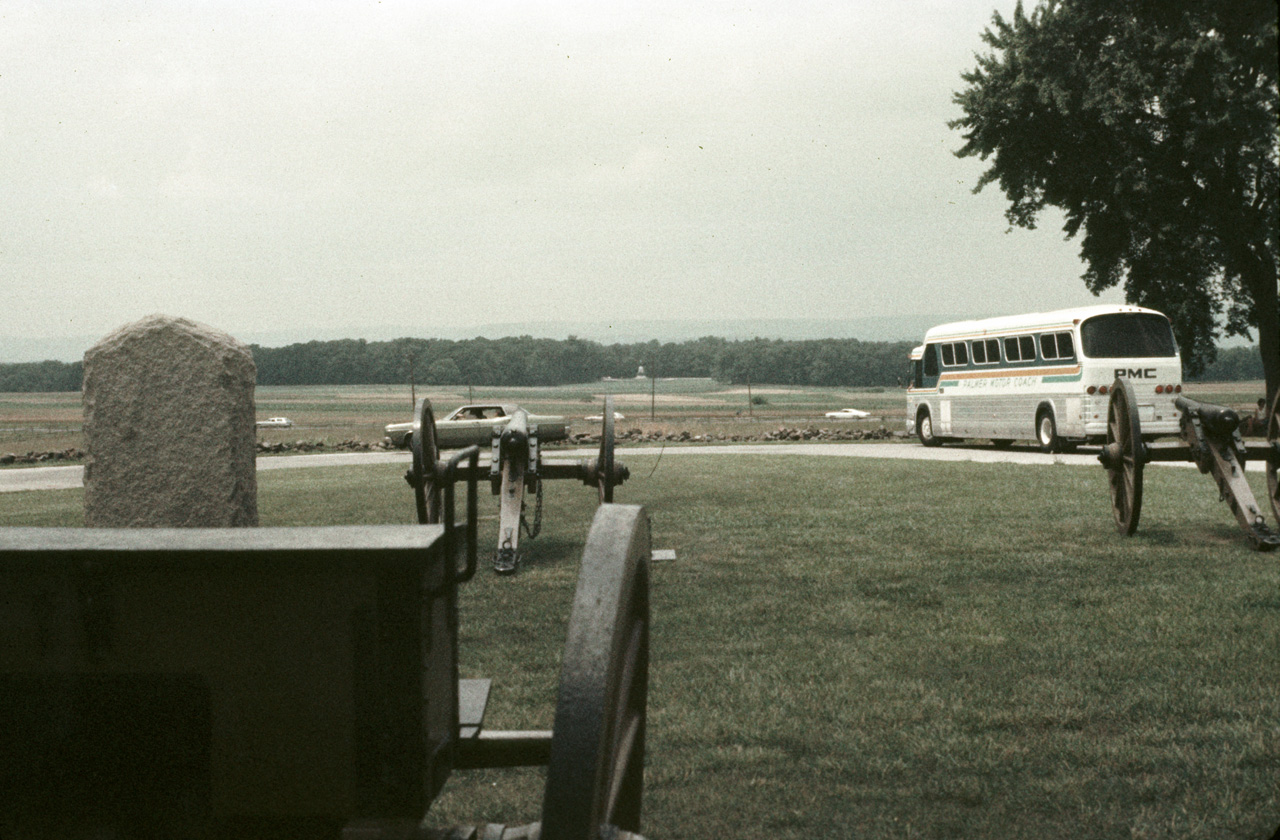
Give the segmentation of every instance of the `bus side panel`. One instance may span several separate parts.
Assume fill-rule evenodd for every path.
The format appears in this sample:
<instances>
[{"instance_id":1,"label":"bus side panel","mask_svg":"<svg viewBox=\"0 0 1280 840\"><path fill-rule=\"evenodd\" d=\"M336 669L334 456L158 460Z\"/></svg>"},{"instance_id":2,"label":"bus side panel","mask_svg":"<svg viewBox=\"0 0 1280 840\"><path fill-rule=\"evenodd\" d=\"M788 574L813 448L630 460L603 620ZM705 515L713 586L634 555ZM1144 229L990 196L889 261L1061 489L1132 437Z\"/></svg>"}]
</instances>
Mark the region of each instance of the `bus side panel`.
<instances>
[{"instance_id":1,"label":"bus side panel","mask_svg":"<svg viewBox=\"0 0 1280 840\"><path fill-rule=\"evenodd\" d=\"M908 390L907 399L907 415L905 419L905 425L907 434L913 436L917 434L917 429L916 422L919 411L922 406L927 407L934 416L936 416L936 412L927 396L913 393Z\"/></svg>"},{"instance_id":2,"label":"bus side panel","mask_svg":"<svg viewBox=\"0 0 1280 840\"><path fill-rule=\"evenodd\" d=\"M1035 418L1038 407L1047 402L1055 404L1055 415L1059 414L1062 401L1038 392L1033 394L1019 395L996 394L968 397L955 401L952 407L952 434L959 436L992 439L1032 439L1036 430Z\"/></svg>"}]
</instances>

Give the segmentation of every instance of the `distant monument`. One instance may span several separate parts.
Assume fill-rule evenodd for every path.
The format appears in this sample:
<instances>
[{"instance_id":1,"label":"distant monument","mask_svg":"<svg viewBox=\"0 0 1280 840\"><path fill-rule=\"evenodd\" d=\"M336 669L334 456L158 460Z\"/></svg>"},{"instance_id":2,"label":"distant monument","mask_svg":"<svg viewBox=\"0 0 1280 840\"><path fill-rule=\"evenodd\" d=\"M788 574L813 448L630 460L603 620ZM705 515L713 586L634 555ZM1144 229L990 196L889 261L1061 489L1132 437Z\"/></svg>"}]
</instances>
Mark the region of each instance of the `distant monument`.
<instances>
[{"instance_id":1,"label":"distant monument","mask_svg":"<svg viewBox=\"0 0 1280 840\"><path fill-rule=\"evenodd\" d=\"M111 333L85 353L83 381L84 428L87 456L85 471L85 523L91 527L208 527L255 526L258 522L256 499L254 387L257 373L250 349L229 335L186 319L153 315Z\"/></svg>"},{"instance_id":2,"label":"distant monument","mask_svg":"<svg viewBox=\"0 0 1280 840\"><path fill-rule=\"evenodd\" d=\"M646 378L645 370L643 365L638 366L638 371L635 378L640 379Z\"/></svg>"}]
</instances>

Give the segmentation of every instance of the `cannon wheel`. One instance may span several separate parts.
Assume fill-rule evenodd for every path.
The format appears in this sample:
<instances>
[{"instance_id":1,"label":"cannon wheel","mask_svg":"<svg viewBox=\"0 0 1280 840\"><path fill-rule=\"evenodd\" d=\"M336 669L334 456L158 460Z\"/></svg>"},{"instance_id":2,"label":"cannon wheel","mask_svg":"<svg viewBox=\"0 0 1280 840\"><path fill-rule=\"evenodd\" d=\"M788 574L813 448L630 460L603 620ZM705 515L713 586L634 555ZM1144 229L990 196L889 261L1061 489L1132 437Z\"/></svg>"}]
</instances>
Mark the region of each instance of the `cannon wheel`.
<instances>
[{"instance_id":1,"label":"cannon wheel","mask_svg":"<svg viewBox=\"0 0 1280 840\"><path fill-rule=\"evenodd\" d=\"M1277 394L1273 402L1267 425L1267 439L1271 446L1271 450L1266 466L1268 487L1272 507L1277 523L1280 528L1280 393Z\"/></svg>"},{"instance_id":2,"label":"cannon wheel","mask_svg":"<svg viewBox=\"0 0 1280 840\"><path fill-rule=\"evenodd\" d=\"M1133 388L1126 380L1117 379L1112 387L1108 408L1106 445L1118 454L1107 465L1108 478L1114 518L1118 531L1127 536L1134 534L1139 522L1142 504L1143 470L1145 460L1138 412Z\"/></svg>"},{"instance_id":3,"label":"cannon wheel","mask_svg":"<svg viewBox=\"0 0 1280 840\"><path fill-rule=\"evenodd\" d=\"M639 831L645 746L649 629L648 565L650 549L648 516L642 507L629 505L603 505L598 508L587 539L571 615L561 675L543 809L542 836L568 840L598 840L605 825L633 832Z\"/></svg>"},{"instance_id":4,"label":"cannon wheel","mask_svg":"<svg viewBox=\"0 0 1280 840\"><path fill-rule=\"evenodd\" d=\"M426 398L419 400L415 410L410 442L412 457L412 467L408 479L414 490L418 520L420 524L438 523L441 519L441 495L436 476L438 453L435 424L430 402Z\"/></svg>"},{"instance_id":5,"label":"cannon wheel","mask_svg":"<svg viewBox=\"0 0 1280 840\"><path fill-rule=\"evenodd\" d=\"M602 430L599 450L596 462L596 483L598 488L600 503L612 503L615 483L614 464L614 413L612 397L606 397L604 406Z\"/></svg>"}]
</instances>

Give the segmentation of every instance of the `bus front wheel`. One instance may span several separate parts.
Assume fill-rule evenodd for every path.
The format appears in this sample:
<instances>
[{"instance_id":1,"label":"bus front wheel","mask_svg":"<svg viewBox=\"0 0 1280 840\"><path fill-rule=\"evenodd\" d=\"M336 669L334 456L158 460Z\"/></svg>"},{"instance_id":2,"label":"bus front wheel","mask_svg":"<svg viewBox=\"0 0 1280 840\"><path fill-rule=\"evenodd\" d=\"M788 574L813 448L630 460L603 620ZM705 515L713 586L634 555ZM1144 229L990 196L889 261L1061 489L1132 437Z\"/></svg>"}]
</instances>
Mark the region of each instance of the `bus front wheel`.
<instances>
[{"instance_id":1,"label":"bus front wheel","mask_svg":"<svg viewBox=\"0 0 1280 840\"><path fill-rule=\"evenodd\" d=\"M923 446L930 447L935 447L941 445L941 439L936 436L932 427L932 422L930 413L926 410L921 412L918 416L916 425L918 438Z\"/></svg>"},{"instance_id":2,"label":"bus front wheel","mask_svg":"<svg viewBox=\"0 0 1280 840\"><path fill-rule=\"evenodd\" d=\"M1039 416L1037 420L1037 441L1042 452L1051 453L1062 451L1063 443L1057 432L1055 419L1051 411L1045 410Z\"/></svg>"}]
</instances>

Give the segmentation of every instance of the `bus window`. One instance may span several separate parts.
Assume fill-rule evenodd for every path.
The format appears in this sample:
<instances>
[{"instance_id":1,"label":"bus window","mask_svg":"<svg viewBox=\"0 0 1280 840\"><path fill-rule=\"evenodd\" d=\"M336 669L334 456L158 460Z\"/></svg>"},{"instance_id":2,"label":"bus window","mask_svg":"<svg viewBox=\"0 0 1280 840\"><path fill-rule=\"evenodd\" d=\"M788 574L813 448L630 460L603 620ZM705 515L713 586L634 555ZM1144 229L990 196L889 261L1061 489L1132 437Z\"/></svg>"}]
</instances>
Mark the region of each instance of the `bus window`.
<instances>
[{"instance_id":1,"label":"bus window","mask_svg":"<svg viewBox=\"0 0 1280 840\"><path fill-rule=\"evenodd\" d=\"M1040 349L1042 358L1049 360L1068 360L1074 357L1074 352L1072 336L1068 331L1060 333L1046 334L1040 336Z\"/></svg>"},{"instance_id":2,"label":"bus window","mask_svg":"<svg viewBox=\"0 0 1280 840\"><path fill-rule=\"evenodd\" d=\"M1069 332L1064 332L1057 335L1057 342L1060 358L1065 359L1073 359L1075 356L1074 343L1073 335Z\"/></svg>"},{"instance_id":3,"label":"bus window","mask_svg":"<svg viewBox=\"0 0 1280 840\"><path fill-rule=\"evenodd\" d=\"M967 365L968 361L967 343L963 342L943 344L940 347L942 357L942 363L944 367L954 367Z\"/></svg>"},{"instance_id":4,"label":"bus window","mask_svg":"<svg viewBox=\"0 0 1280 840\"><path fill-rule=\"evenodd\" d=\"M975 364L997 364L1000 360L999 342L995 339L986 339L972 341L972 359Z\"/></svg>"},{"instance_id":5,"label":"bus window","mask_svg":"<svg viewBox=\"0 0 1280 840\"><path fill-rule=\"evenodd\" d=\"M924 368L924 375L928 377L936 377L939 373L936 347L933 345L927 345L923 354Z\"/></svg>"},{"instance_id":6,"label":"bus window","mask_svg":"<svg viewBox=\"0 0 1280 840\"><path fill-rule=\"evenodd\" d=\"M1005 356L1007 361L1014 362L1021 362L1036 361L1035 342L1033 336L1012 336L1004 339Z\"/></svg>"},{"instance_id":7,"label":"bus window","mask_svg":"<svg viewBox=\"0 0 1280 840\"><path fill-rule=\"evenodd\" d=\"M1171 357L1177 355L1176 345L1169 322L1163 315L1140 313L1119 313L1100 315L1085 320L1081 326L1082 350L1085 356L1095 358L1132 358Z\"/></svg>"}]
</instances>

